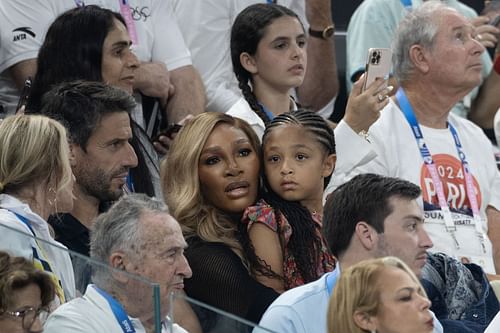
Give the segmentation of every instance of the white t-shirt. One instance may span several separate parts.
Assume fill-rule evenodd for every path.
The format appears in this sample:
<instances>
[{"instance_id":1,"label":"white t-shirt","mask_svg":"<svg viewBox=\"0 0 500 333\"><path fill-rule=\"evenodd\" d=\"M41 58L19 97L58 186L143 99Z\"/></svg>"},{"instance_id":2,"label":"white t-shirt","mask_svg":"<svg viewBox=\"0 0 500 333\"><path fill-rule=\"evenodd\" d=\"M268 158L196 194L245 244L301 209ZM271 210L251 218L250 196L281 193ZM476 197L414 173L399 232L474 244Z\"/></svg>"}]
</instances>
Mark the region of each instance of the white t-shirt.
<instances>
[{"instance_id":1,"label":"white t-shirt","mask_svg":"<svg viewBox=\"0 0 500 333\"><path fill-rule=\"evenodd\" d=\"M28 205L23 203L16 198L6 194L0 194L0 250L5 251L14 256L21 256L33 262L34 250L36 250L40 257L48 262L53 272L61 282L64 292L67 301L76 297L76 291L74 275L72 263L66 247L52 238L49 232L48 223L32 211ZM35 241L30 230L14 213L24 216L30 223L33 230L37 237L48 242L49 244L39 241ZM59 300L56 296L56 305L59 305Z\"/></svg>"},{"instance_id":2,"label":"white t-shirt","mask_svg":"<svg viewBox=\"0 0 500 333\"><path fill-rule=\"evenodd\" d=\"M482 266L487 273L495 273L491 243L488 239L485 245L488 253L484 254L480 249L481 245L472 223L472 214L461 169L461 165L450 129L432 129L421 126L424 139L435 162L443 184L445 195L456 218L455 222L457 229L456 235L461 249L456 249L452 237L445 229L444 220L440 216L439 206L432 181L424 164L414 136L402 112L392 100L381 113L381 117L370 128L373 147L378 156L368 163L333 178L327 189L327 193L357 174L370 172L387 176L399 177L410 181L422 187L422 196L425 213L425 228L435 244L431 251L439 251L455 257L467 256ZM450 113L448 120L456 129L472 173L481 215L484 220L482 224L483 230L487 234L486 208L490 205L500 210L500 175L495 162L492 145L480 128L469 121Z\"/></svg>"},{"instance_id":3,"label":"white t-shirt","mask_svg":"<svg viewBox=\"0 0 500 333\"><path fill-rule=\"evenodd\" d=\"M44 326L44 333L87 333L91 332L100 333L124 333L116 318L107 300L95 289L93 285L88 285L83 297L77 298L57 308L49 317ZM161 333L186 333L188 332L176 324L173 324L173 331L168 330L167 324L163 324ZM138 333L144 333L146 332L140 320L136 318L129 317L134 329ZM154 301L151 297L151 307Z\"/></svg>"},{"instance_id":4,"label":"white t-shirt","mask_svg":"<svg viewBox=\"0 0 500 333\"><path fill-rule=\"evenodd\" d=\"M0 31L0 104L7 105L7 113L13 113L19 97L19 93L7 70L11 66L24 60L37 58L38 51L44 40L47 29L60 14L76 6L75 1L69 0L34 1L18 0L1 0L0 5L0 20L2 27ZM170 71L183 66L191 65L190 53L185 44L173 13L171 2L167 0L129 0L138 37L138 45L133 48L140 61L148 62L153 61L164 62ZM97 5L120 13L119 0L84 0L86 5Z\"/></svg>"}]
</instances>

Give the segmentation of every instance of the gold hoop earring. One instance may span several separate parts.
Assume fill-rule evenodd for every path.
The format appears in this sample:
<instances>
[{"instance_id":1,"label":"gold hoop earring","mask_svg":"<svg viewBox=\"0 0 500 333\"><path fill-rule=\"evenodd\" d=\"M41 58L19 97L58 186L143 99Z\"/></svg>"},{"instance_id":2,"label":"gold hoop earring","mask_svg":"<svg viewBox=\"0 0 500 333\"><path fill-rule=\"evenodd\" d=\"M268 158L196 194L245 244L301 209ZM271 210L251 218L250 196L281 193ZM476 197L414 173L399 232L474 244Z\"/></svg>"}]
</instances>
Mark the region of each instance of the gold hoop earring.
<instances>
[{"instance_id":1,"label":"gold hoop earring","mask_svg":"<svg viewBox=\"0 0 500 333\"><path fill-rule=\"evenodd\" d=\"M49 205L54 206L57 204L57 194L55 190L51 187L49 187L48 191L49 197L50 195L52 192L53 194L54 199L52 200L49 198L47 199L49 204Z\"/></svg>"}]
</instances>

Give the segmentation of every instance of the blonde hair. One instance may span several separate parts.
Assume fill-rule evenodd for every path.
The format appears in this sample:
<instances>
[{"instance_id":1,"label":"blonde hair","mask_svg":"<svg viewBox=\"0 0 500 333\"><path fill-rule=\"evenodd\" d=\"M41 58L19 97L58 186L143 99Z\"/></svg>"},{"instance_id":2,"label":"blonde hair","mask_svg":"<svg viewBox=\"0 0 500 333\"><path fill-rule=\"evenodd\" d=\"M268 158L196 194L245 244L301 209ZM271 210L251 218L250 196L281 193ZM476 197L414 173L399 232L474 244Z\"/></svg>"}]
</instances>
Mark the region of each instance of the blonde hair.
<instances>
[{"instance_id":1,"label":"blonde hair","mask_svg":"<svg viewBox=\"0 0 500 333\"><path fill-rule=\"evenodd\" d=\"M379 276L388 267L400 269L407 273L413 281L417 283L424 296L426 296L425 292L416 276L406 264L396 257L385 257L370 260L366 260L352 266L344 272L341 273L341 276L330 299L327 317L329 333L338 332L342 332L359 333L368 332L357 326L354 320L354 315L357 310L373 317L378 313L380 303Z\"/></svg>"},{"instance_id":2,"label":"blonde hair","mask_svg":"<svg viewBox=\"0 0 500 333\"><path fill-rule=\"evenodd\" d=\"M16 115L5 118L0 124L0 193L14 193L26 187L45 182L55 181L53 189L56 195L72 182L72 173L69 158L69 152L68 141L65 128L60 123L47 117L39 115Z\"/></svg>"},{"instance_id":3,"label":"blonde hair","mask_svg":"<svg viewBox=\"0 0 500 333\"><path fill-rule=\"evenodd\" d=\"M178 134L171 147L167 157L162 163L160 172L161 176L163 193L171 214L180 224L186 238L197 237L208 242L221 242L227 245L241 258L245 265L247 264L241 245L236 236L237 224L229 218L226 214L207 202L201 191L198 170L199 160L204 146L215 127L220 124L227 124L244 131L256 153L260 157L260 141L248 123L240 119L218 112L205 112L193 118Z\"/></svg>"}]
</instances>

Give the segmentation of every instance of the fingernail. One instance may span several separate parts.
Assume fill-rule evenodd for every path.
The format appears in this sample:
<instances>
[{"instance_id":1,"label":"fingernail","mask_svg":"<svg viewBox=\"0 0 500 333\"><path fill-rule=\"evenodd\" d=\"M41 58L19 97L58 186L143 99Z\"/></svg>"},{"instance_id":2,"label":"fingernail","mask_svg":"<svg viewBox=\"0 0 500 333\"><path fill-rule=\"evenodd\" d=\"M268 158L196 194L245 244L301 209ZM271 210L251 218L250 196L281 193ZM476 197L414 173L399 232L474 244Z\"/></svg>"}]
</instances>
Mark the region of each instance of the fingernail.
<instances>
[{"instance_id":1,"label":"fingernail","mask_svg":"<svg viewBox=\"0 0 500 333\"><path fill-rule=\"evenodd\" d=\"M394 88L394 86L391 85L387 86L388 93L389 92L391 92Z\"/></svg>"}]
</instances>

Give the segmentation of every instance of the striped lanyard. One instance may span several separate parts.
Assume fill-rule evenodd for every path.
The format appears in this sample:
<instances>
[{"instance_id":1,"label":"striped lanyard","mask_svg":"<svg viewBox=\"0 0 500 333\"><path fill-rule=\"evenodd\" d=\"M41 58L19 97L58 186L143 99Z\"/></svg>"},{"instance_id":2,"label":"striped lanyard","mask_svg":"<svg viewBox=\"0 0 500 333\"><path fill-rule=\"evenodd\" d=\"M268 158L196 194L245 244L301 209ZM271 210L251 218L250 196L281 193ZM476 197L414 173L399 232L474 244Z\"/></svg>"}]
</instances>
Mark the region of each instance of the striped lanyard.
<instances>
[{"instance_id":1,"label":"striped lanyard","mask_svg":"<svg viewBox=\"0 0 500 333\"><path fill-rule=\"evenodd\" d=\"M36 267L48 273L54 283L56 293L62 305L65 301L65 297L61 282L59 278L55 275L55 271L52 268L49 261L46 259L48 258L40 244L38 242L36 238L37 237L33 229L29 220L23 216L17 213L11 211L24 225L28 227L34 238L35 242L37 246L41 253L38 253L37 249L33 247L33 256L34 262L39 261L40 267Z\"/></svg>"}]
</instances>

